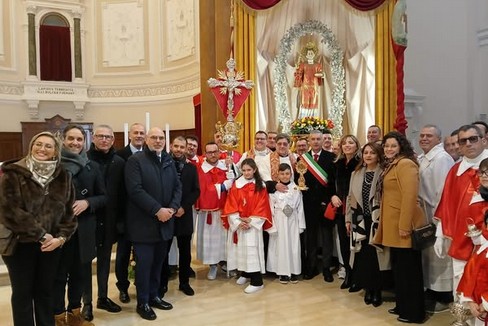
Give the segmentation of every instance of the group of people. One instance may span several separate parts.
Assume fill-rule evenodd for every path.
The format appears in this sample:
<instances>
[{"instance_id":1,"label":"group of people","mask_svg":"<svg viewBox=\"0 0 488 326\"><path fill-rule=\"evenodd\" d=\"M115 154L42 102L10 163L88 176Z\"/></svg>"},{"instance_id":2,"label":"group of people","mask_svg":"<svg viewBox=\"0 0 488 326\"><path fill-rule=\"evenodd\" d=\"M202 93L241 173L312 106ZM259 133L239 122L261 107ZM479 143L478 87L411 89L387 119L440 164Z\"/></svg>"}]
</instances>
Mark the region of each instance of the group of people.
<instances>
[{"instance_id":1,"label":"group of people","mask_svg":"<svg viewBox=\"0 0 488 326\"><path fill-rule=\"evenodd\" d=\"M178 246L179 290L190 297L196 293L190 285L192 236L195 228L197 259L209 266L207 279L216 280L220 269L228 275L236 275L237 285L246 285L243 292L251 294L264 289L263 273L274 273L282 285L312 279L321 273L325 282L333 282L338 259L345 272L340 288L355 292L364 290L364 303L378 307L383 303L382 290L393 288L396 306L388 312L398 315L399 322L423 323L427 312L443 311L452 300L466 301L475 317L486 316L486 293L479 288L488 282L481 266L486 266L486 228L485 213L488 208L488 173L487 126L476 124L462 126L454 134L457 146L443 147L440 128L427 124L420 132L419 143L422 153L416 153L405 136L395 131L383 135L376 124L368 129L368 142L362 146L355 135L343 135L334 148L331 134L313 130L307 139L298 139L292 152L290 135L257 131L253 148L242 154L222 148L222 135L217 132L213 141L205 144L202 156L197 155L198 138L191 136L173 138L168 154L165 149L165 133L159 128L145 129L141 123L134 123L129 130L130 143L123 149L115 151L113 129L107 125L96 126L93 133L93 142L87 151L85 130L75 124L65 127L62 141L47 131L34 136L25 159L3 162L0 186L0 221L16 235L19 243L13 255L3 257L9 271L12 290L12 310L15 325L93 325L91 266L95 256L98 293L96 307L116 314L122 307L108 298L108 284L112 246L116 243L115 273L120 303L130 303L128 271L131 256L135 257L137 312L143 319L154 320L157 316L153 309L169 310L174 307L162 298L168 289L169 271L167 257L174 237ZM433 247L421 251L412 249L411 231L432 221L437 224L437 241ZM299 185L298 178L303 177L306 186Z\"/></svg>"}]
</instances>

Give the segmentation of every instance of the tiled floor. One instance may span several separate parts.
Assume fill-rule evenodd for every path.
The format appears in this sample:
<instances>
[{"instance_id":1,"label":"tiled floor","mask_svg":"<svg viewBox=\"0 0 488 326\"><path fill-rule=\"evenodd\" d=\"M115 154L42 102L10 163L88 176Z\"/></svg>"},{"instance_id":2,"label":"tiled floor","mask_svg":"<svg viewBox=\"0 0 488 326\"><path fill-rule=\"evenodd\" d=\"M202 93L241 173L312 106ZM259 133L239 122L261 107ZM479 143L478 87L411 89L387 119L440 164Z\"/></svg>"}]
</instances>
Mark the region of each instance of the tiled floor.
<instances>
[{"instance_id":1,"label":"tiled floor","mask_svg":"<svg viewBox=\"0 0 488 326\"><path fill-rule=\"evenodd\" d=\"M194 263L193 267L197 273L196 279L192 279L191 283L196 293L194 297L188 297L178 290L178 280L170 281L170 288L164 299L175 305L172 311L156 311L158 318L154 321L146 321L140 318L135 311L135 289L132 285L129 290L132 300L129 304L120 304L123 308L122 312L114 314L95 309L95 318L93 322L98 326L159 325L217 325L340 325L359 325L372 326L401 325L387 310L395 305L390 301L377 308L363 304L363 292L351 293L338 289L342 281L337 279L332 283L325 283L320 275L309 281L302 281L297 284L280 284L277 279L266 278L264 290L250 295L243 293L243 286L235 285L235 279L227 279L225 273L219 273L218 278L212 282L206 279L208 267ZM0 326L12 326L9 286L0 286ZM448 311L431 317L424 325L448 325L454 320ZM110 279L110 297L119 304L113 273ZM96 287L94 287L94 296L96 296Z\"/></svg>"}]
</instances>

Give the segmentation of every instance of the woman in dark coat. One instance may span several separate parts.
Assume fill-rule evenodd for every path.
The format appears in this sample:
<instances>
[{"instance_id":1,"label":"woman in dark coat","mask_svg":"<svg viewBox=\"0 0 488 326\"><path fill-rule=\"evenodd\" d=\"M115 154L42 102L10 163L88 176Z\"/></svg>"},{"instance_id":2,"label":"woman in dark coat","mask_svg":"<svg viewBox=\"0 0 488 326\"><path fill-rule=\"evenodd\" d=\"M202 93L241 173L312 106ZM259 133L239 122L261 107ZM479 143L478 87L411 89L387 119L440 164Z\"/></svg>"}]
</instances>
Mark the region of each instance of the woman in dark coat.
<instances>
[{"instance_id":1,"label":"woman in dark coat","mask_svg":"<svg viewBox=\"0 0 488 326\"><path fill-rule=\"evenodd\" d=\"M63 132L62 166L73 176L73 182L75 189L76 199L73 205L73 211L78 221L78 228L69 242L64 246L60 266L58 271L54 289L55 294L54 311L56 320L67 320L68 324L87 325L94 325L84 320L80 313L82 293L85 285L91 278L91 264L96 254L96 219L95 211L104 206L106 201L104 181L95 162L89 161L84 150L85 138L85 132L82 127L75 125L68 125ZM67 284L68 306L65 305L65 288Z\"/></svg>"},{"instance_id":2,"label":"woman in dark coat","mask_svg":"<svg viewBox=\"0 0 488 326\"><path fill-rule=\"evenodd\" d=\"M355 292L361 289L354 284L352 284L351 269L349 262L350 258L350 240L347 233L345 222L346 199L349 193L349 187L351 175L358 164L360 159L361 149L358 139L352 135L345 135L340 139L338 155L335 162L336 174L336 195L331 198L333 205L338 207L335 222L336 220L337 229L340 245L340 252L343 265L346 271L346 275L344 281L341 285L341 289L349 288L349 292Z\"/></svg>"},{"instance_id":3,"label":"woman in dark coat","mask_svg":"<svg viewBox=\"0 0 488 326\"><path fill-rule=\"evenodd\" d=\"M17 236L19 242L13 256L2 256L8 269L12 291L12 296L11 300L14 325L19 326L42 325L54 325L54 320L52 312L52 289L61 254L60 248L76 229L76 221L73 217L72 207L74 199L74 192L69 175L60 165L61 145L52 133L44 132L34 136L30 142L28 156L18 161L5 162L2 166L3 174L0 179L0 222Z\"/></svg>"}]
</instances>

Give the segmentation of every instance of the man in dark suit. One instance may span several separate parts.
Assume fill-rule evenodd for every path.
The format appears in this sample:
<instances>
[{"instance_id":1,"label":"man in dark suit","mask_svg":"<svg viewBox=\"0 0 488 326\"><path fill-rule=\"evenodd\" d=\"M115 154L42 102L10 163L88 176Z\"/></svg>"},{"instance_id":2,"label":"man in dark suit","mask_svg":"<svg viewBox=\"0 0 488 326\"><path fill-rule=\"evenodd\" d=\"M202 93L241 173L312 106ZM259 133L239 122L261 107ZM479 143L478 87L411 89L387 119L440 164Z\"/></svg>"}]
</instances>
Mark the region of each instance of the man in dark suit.
<instances>
[{"instance_id":1,"label":"man in dark suit","mask_svg":"<svg viewBox=\"0 0 488 326\"><path fill-rule=\"evenodd\" d=\"M183 137L178 135L173 141L171 145L171 155L175 163L176 167L182 186L182 198L180 206L175 215L175 234L179 251L179 290L190 297L195 294L189 283L191 271L191 241L194 228L192 207L198 198L200 193L197 169L192 163L188 162L185 155L187 146L187 140ZM168 260L166 260L163 266L161 281L160 293L163 294L167 291L169 275L169 269ZM168 252L171 246L172 239L168 243Z\"/></svg>"},{"instance_id":2,"label":"man in dark suit","mask_svg":"<svg viewBox=\"0 0 488 326\"><path fill-rule=\"evenodd\" d=\"M307 171L304 175L306 184L309 189L303 192L303 200L306 224L306 229L303 234L304 245L302 245L303 256L302 263L302 268L304 279L311 279L319 273L319 268L322 267L324 281L329 282L334 281L330 270L332 263L333 241L333 232L334 222L323 217L326 205L331 201L331 197L335 194L334 154L322 149L323 141L323 135L321 131L315 130L310 132L309 139L310 151L303 155L301 159L307 163ZM319 233L320 231L322 242L322 266L318 265L317 251L318 245Z\"/></svg>"},{"instance_id":3,"label":"man in dark suit","mask_svg":"<svg viewBox=\"0 0 488 326\"><path fill-rule=\"evenodd\" d=\"M126 235L126 215L117 216L116 226L117 232L117 244L115 268L115 273L117 281L116 285L119 291L119 300L123 303L130 303L130 298L128 292L128 288L130 284L128 277L128 268L130 261L132 246ZM140 123L135 123L131 125L129 132L129 144L115 153L126 161L134 154L142 151L145 141L145 135L146 133L144 125Z\"/></svg>"},{"instance_id":4,"label":"man in dark suit","mask_svg":"<svg viewBox=\"0 0 488 326\"><path fill-rule=\"evenodd\" d=\"M115 149L113 148L114 138L113 129L107 125L100 125L95 128L93 136L93 142L90 149L87 153L88 158L97 163L105 184L107 200L105 206L97 210L97 223L96 234L97 256L97 277L98 293L97 308L105 310L109 312L120 312L121 308L108 297L108 280L110 272L110 264L111 260L112 246L117 241L116 222L117 216L125 216L125 195L123 182L125 161L115 154ZM84 304L82 313L84 318L88 320L93 320L91 299L92 297L91 281L89 286L85 289L83 298Z\"/></svg>"},{"instance_id":5,"label":"man in dark suit","mask_svg":"<svg viewBox=\"0 0 488 326\"><path fill-rule=\"evenodd\" d=\"M132 242L136 258L136 267L137 312L143 319L152 320L158 318L151 307L166 310L172 309L172 305L162 300L159 293L161 272L163 263L167 256L167 243L174 235L174 215L180 207L182 188L174 162L170 155L164 151L165 141L165 133L159 128L155 127L149 130L146 139L146 146L140 154L132 155L126 163L125 174L125 180L128 200L127 205L127 227L129 239Z\"/></svg>"}]
</instances>

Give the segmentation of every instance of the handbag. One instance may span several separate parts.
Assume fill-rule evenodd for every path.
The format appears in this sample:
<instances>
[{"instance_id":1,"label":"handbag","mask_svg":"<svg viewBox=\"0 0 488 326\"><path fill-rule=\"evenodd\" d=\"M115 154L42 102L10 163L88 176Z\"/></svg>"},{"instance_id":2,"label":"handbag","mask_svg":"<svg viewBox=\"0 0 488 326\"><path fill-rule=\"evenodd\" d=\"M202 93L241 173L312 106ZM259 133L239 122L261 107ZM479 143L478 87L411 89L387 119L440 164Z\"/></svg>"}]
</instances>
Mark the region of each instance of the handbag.
<instances>
[{"instance_id":1,"label":"handbag","mask_svg":"<svg viewBox=\"0 0 488 326\"><path fill-rule=\"evenodd\" d=\"M423 250L432 246L433 246L436 240L436 226L432 221L426 225L412 230L411 238L412 240L412 249L417 250ZM422 204L423 212L426 219L428 219L428 213L425 201L421 200Z\"/></svg>"},{"instance_id":2,"label":"handbag","mask_svg":"<svg viewBox=\"0 0 488 326\"><path fill-rule=\"evenodd\" d=\"M18 238L11 230L6 227L1 223L0 224L0 254L3 256L12 256L14 253L18 242Z\"/></svg>"},{"instance_id":3,"label":"handbag","mask_svg":"<svg viewBox=\"0 0 488 326\"><path fill-rule=\"evenodd\" d=\"M413 230L411 235L412 243L412 249L417 250L423 250L432 246L433 246L436 240L436 227L434 223L429 223L429 224Z\"/></svg>"},{"instance_id":4,"label":"handbag","mask_svg":"<svg viewBox=\"0 0 488 326\"><path fill-rule=\"evenodd\" d=\"M329 202L326 208L324 213L324 217L329 220L334 220L336 215L337 209L337 208L333 206L331 202Z\"/></svg>"}]
</instances>

